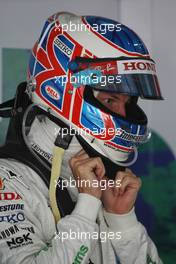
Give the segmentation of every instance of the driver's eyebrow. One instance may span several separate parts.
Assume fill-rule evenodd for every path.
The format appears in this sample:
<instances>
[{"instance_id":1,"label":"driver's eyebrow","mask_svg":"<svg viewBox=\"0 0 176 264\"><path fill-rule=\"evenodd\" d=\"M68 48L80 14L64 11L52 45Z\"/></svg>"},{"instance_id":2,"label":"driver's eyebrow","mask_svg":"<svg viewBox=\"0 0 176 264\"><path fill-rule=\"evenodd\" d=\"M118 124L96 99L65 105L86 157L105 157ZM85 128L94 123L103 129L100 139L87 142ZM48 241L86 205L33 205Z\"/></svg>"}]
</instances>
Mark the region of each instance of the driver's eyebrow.
<instances>
[{"instance_id":1,"label":"driver's eyebrow","mask_svg":"<svg viewBox=\"0 0 176 264\"><path fill-rule=\"evenodd\" d=\"M116 99L119 100L119 96L116 94L110 94L111 97ZM126 103L130 103L131 99L131 97L129 97L127 101L126 102Z\"/></svg>"},{"instance_id":2,"label":"driver's eyebrow","mask_svg":"<svg viewBox=\"0 0 176 264\"><path fill-rule=\"evenodd\" d=\"M118 99L119 99L118 95L112 94L110 94L110 96L115 98Z\"/></svg>"}]
</instances>

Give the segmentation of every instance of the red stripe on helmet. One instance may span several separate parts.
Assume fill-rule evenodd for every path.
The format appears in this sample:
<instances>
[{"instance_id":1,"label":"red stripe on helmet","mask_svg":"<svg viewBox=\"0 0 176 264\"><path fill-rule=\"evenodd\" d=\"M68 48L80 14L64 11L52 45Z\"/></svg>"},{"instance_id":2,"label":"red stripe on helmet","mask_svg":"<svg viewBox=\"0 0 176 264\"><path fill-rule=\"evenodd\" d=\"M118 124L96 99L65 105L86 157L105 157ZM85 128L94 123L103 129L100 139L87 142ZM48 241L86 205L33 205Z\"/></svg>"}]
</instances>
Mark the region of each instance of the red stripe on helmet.
<instances>
[{"instance_id":1,"label":"red stripe on helmet","mask_svg":"<svg viewBox=\"0 0 176 264\"><path fill-rule=\"evenodd\" d=\"M106 142L107 145L110 145L116 148L117 149L127 152L132 152L133 150L133 148L124 147L113 142Z\"/></svg>"}]
</instances>

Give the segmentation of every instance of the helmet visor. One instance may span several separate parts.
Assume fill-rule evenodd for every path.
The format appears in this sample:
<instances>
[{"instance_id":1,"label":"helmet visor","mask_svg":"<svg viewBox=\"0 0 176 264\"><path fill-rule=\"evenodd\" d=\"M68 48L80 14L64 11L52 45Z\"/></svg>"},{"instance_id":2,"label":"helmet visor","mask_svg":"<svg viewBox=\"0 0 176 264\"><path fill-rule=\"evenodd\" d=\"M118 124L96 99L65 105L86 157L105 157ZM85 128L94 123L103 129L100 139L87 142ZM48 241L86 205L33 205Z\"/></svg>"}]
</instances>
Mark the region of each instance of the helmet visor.
<instances>
[{"instance_id":1,"label":"helmet visor","mask_svg":"<svg viewBox=\"0 0 176 264\"><path fill-rule=\"evenodd\" d=\"M77 62L79 70L73 74L74 78L75 76L73 86L78 88L82 85L88 85L94 89L102 91L109 92L121 93L126 94L130 96L139 96L145 99L155 99L162 100L163 98L161 94L159 84L156 73L155 65L154 61L149 59L139 58L132 59L122 57L124 58L112 59L88 59L83 62Z\"/></svg>"}]
</instances>

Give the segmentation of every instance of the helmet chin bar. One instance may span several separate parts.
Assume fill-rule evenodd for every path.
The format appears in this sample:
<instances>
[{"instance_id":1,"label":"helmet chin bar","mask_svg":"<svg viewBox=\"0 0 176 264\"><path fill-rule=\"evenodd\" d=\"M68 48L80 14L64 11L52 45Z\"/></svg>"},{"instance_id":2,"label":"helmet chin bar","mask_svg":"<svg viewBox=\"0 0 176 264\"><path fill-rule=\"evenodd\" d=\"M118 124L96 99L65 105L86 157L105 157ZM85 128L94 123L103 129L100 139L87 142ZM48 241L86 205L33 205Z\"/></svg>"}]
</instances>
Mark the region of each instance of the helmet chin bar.
<instances>
[{"instance_id":1,"label":"helmet chin bar","mask_svg":"<svg viewBox=\"0 0 176 264\"><path fill-rule=\"evenodd\" d=\"M132 160L128 162L129 161L125 162L115 161L113 162L120 166L124 167L128 167L132 165L136 162L138 155L138 151L136 147L134 147L134 155ZM108 152L104 149L102 149L106 155L109 160L110 158L110 156ZM103 148L101 146L100 144L100 148Z\"/></svg>"},{"instance_id":2,"label":"helmet chin bar","mask_svg":"<svg viewBox=\"0 0 176 264\"><path fill-rule=\"evenodd\" d=\"M91 157L100 157L105 167L106 175L109 179L113 179L114 181L117 172L120 171L124 171L126 167L130 166L136 162L138 156L138 152L136 146L134 149L134 156L131 162L117 162L116 160L116 163L112 161L111 160L107 151L106 152L107 157L106 157L98 152L93 148L79 135L78 135L76 136L79 142L87 154ZM103 151L105 152L104 148Z\"/></svg>"}]
</instances>

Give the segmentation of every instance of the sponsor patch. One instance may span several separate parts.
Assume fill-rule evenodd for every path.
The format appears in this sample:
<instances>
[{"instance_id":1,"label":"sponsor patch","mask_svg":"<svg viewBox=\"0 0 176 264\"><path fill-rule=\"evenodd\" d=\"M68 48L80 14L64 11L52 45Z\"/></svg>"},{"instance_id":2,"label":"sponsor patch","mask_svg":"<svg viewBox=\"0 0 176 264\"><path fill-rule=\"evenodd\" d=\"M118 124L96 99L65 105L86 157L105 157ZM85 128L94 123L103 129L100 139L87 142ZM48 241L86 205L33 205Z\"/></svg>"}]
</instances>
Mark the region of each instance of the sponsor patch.
<instances>
[{"instance_id":1,"label":"sponsor patch","mask_svg":"<svg viewBox=\"0 0 176 264\"><path fill-rule=\"evenodd\" d=\"M123 139L127 141L132 141L136 143L145 142L147 138L148 135L144 134L146 135L137 135L129 133L128 133L124 130L120 128L119 127L116 131L116 136Z\"/></svg>"},{"instance_id":2,"label":"sponsor patch","mask_svg":"<svg viewBox=\"0 0 176 264\"><path fill-rule=\"evenodd\" d=\"M34 143L32 143L31 146L34 151L35 151L45 159L51 163L52 161L52 155L46 152L40 148L40 146Z\"/></svg>"},{"instance_id":3,"label":"sponsor patch","mask_svg":"<svg viewBox=\"0 0 176 264\"><path fill-rule=\"evenodd\" d=\"M118 74L151 74L156 75L156 72L155 63L150 60L137 60L133 59L135 60L129 60L119 61L117 62L118 68Z\"/></svg>"},{"instance_id":4,"label":"sponsor patch","mask_svg":"<svg viewBox=\"0 0 176 264\"><path fill-rule=\"evenodd\" d=\"M70 57L72 54L72 50L64 43L59 39L57 38L55 38L54 43L64 54Z\"/></svg>"},{"instance_id":5,"label":"sponsor patch","mask_svg":"<svg viewBox=\"0 0 176 264\"><path fill-rule=\"evenodd\" d=\"M13 223L23 222L25 220L25 216L23 212L17 212L19 213L15 213L13 214L0 216L0 222L4 222Z\"/></svg>"},{"instance_id":6,"label":"sponsor patch","mask_svg":"<svg viewBox=\"0 0 176 264\"><path fill-rule=\"evenodd\" d=\"M29 232L30 233L34 234L35 232L33 227L32 226L30 227L20 227L21 230L24 230Z\"/></svg>"},{"instance_id":7,"label":"sponsor patch","mask_svg":"<svg viewBox=\"0 0 176 264\"><path fill-rule=\"evenodd\" d=\"M79 250L73 262L73 264L81 264L85 258L86 254L88 251L88 247L83 245L82 245Z\"/></svg>"},{"instance_id":8,"label":"sponsor patch","mask_svg":"<svg viewBox=\"0 0 176 264\"><path fill-rule=\"evenodd\" d=\"M7 204L9 205L0 206L0 212L10 211L17 210L24 210L24 204Z\"/></svg>"},{"instance_id":9,"label":"sponsor patch","mask_svg":"<svg viewBox=\"0 0 176 264\"><path fill-rule=\"evenodd\" d=\"M18 193L14 192L2 192L4 193L0 193L0 200L3 201L20 200L22 199L20 195Z\"/></svg>"},{"instance_id":10,"label":"sponsor patch","mask_svg":"<svg viewBox=\"0 0 176 264\"><path fill-rule=\"evenodd\" d=\"M0 240L3 239L5 239L11 236L12 235L13 235L20 231L16 225L12 225L14 226L11 226L8 228L0 232Z\"/></svg>"},{"instance_id":11,"label":"sponsor patch","mask_svg":"<svg viewBox=\"0 0 176 264\"><path fill-rule=\"evenodd\" d=\"M55 100L59 100L60 98L60 94L52 87L47 85L45 88L46 93L53 99Z\"/></svg>"},{"instance_id":12,"label":"sponsor patch","mask_svg":"<svg viewBox=\"0 0 176 264\"><path fill-rule=\"evenodd\" d=\"M97 63L98 64L94 63L93 66L94 64L94 69L99 70L104 74L102 75L110 75L111 73L111 75L115 74L113 75L117 74L117 63L114 61L108 63L107 62Z\"/></svg>"},{"instance_id":13,"label":"sponsor patch","mask_svg":"<svg viewBox=\"0 0 176 264\"><path fill-rule=\"evenodd\" d=\"M28 234L24 234L23 236L19 236L11 239L12 240L6 241L6 242L8 246L10 249L14 249L20 247L25 246L29 244L33 244L32 238L30 237L30 233L26 233Z\"/></svg>"}]
</instances>

